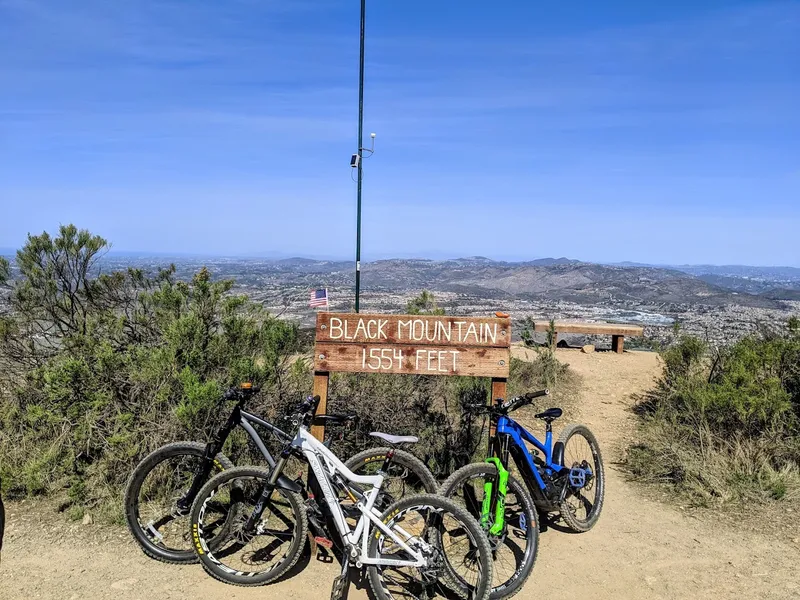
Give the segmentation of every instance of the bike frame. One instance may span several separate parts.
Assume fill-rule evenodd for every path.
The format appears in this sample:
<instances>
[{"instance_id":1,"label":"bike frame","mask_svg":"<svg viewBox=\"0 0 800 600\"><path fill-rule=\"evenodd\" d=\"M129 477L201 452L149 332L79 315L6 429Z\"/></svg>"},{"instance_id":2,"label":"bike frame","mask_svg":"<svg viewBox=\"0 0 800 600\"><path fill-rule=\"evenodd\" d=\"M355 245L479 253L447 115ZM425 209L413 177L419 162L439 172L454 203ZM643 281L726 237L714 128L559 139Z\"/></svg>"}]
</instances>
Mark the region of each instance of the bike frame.
<instances>
[{"instance_id":1,"label":"bike frame","mask_svg":"<svg viewBox=\"0 0 800 600\"><path fill-rule=\"evenodd\" d=\"M510 437L514 444L520 451L528 467L533 474L540 489L544 490L546 485L537 468L532 455L525 444L526 441L531 444L544 454L544 463L548 473L558 474L566 468L553 462L552 444L553 434L551 429L547 429L544 443L540 442L536 437L508 416L501 416L498 420L496 431L497 436L505 435Z\"/></svg>"},{"instance_id":2,"label":"bike frame","mask_svg":"<svg viewBox=\"0 0 800 600\"><path fill-rule=\"evenodd\" d=\"M240 399L236 404L224 425L206 445L203 462L198 467L194 479L190 488L182 498L178 500L178 508L188 509L210 473L215 456L222 451L224 445L230 434L236 426L241 426L252 440L268 464L270 468L275 468L276 462L269 451L253 425L254 423L263 427L284 441L291 439L291 436L274 425L261 418L242 410L242 402Z\"/></svg>"},{"instance_id":3,"label":"bike frame","mask_svg":"<svg viewBox=\"0 0 800 600\"><path fill-rule=\"evenodd\" d=\"M239 415L237 424L241 426L248 434L271 468L275 466L275 461L263 441L254 427L253 423L263 427L283 440L288 440L291 436L277 427L261 418L254 415L243 410L237 406L234 410L234 415L237 411Z\"/></svg>"},{"instance_id":4,"label":"bike frame","mask_svg":"<svg viewBox=\"0 0 800 600\"><path fill-rule=\"evenodd\" d=\"M391 530L381 519L381 514L374 506L385 478L381 471L377 475L363 476L357 475L348 469L325 445L310 434L305 426L301 426L291 444L292 448L302 452L310 466L322 491L336 527L342 539L347 546L360 547L360 555L357 561L363 565L371 565L424 567L428 564L421 552L411 549L406 541L414 537L400 527L395 525ZM369 558L368 553L368 543L373 525L396 543L415 560L403 560L379 558ZM333 487L337 476L350 483L372 486L368 491L352 490L348 485L346 490L354 501L361 515L354 529L350 528ZM406 538L402 539L397 534L397 532Z\"/></svg>"},{"instance_id":5,"label":"bike frame","mask_svg":"<svg viewBox=\"0 0 800 600\"><path fill-rule=\"evenodd\" d=\"M543 443L518 423L506 415L500 415L497 421L495 437L492 441L490 455L495 455L501 448L500 457L504 467L508 468L508 452L512 456L527 486L531 491L537 507L554 508L546 493L548 486L538 469L535 461L525 442L530 443L544 455L544 472L547 477L560 475L562 472L570 470L554 461L553 450L553 435L551 427L547 427L545 439ZM506 443L505 440L509 440L511 444Z\"/></svg>"}]
</instances>

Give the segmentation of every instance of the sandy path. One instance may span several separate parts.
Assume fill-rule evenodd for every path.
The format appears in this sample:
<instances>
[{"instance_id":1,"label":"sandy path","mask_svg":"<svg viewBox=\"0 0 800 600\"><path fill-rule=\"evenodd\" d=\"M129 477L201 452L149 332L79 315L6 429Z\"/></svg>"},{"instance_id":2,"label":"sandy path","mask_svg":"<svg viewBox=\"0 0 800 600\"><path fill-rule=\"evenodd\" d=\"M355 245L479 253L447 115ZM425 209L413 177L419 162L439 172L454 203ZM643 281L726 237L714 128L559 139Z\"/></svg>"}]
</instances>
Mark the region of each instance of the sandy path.
<instances>
[{"instance_id":1,"label":"sandy path","mask_svg":"<svg viewBox=\"0 0 800 600\"><path fill-rule=\"evenodd\" d=\"M539 560L531 578L517 598L531 600L549 594L606 599L633 598L800 598L800 544L700 517L652 499L627 481L617 465L625 442L632 432L631 395L648 388L658 370L656 355L634 351L621 356L609 353L586 354L565 350L558 355L584 377L584 391L580 406L581 419L594 430L604 451L607 479L606 503L599 524L589 533L574 536L551 529L542 534ZM228 586L209 579L199 566L172 567L149 560L135 548L124 529L66 524L60 517L27 503L10 505L8 540L0 567L0 599L34 598L116 600L174 600L192 597L212 600L276 597L314 600L329 597L331 581L338 571L334 566L311 561L303 571L287 581L263 588L247 589ZM365 591L351 590L353 600L366 598ZM797 512L785 515L796 519Z\"/></svg>"}]
</instances>

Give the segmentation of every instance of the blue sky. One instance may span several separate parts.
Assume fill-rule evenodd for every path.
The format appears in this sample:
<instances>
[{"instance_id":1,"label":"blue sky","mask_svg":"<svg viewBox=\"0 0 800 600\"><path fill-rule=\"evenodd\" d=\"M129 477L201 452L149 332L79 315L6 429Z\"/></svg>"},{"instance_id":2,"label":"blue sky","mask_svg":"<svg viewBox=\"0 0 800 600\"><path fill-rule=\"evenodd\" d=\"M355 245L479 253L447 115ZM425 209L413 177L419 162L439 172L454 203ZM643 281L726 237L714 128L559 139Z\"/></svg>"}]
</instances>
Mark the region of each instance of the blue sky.
<instances>
[{"instance_id":1,"label":"blue sky","mask_svg":"<svg viewBox=\"0 0 800 600\"><path fill-rule=\"evenodd\" d=\"M741 2L440 2L373 0L368 1L365 129L378 132L376 154L365 162L363 257L484 255L508 260L563 255L586 260L674 263L800 264L800 2ZM26 235L71 222L106 236L117 250L223 254L279 254L349 257L354 253L355 191L348 159L356 148L359 1L196 0L192 1L0 0L0 247L19 247Z\"/></svg>"}]
</instances>

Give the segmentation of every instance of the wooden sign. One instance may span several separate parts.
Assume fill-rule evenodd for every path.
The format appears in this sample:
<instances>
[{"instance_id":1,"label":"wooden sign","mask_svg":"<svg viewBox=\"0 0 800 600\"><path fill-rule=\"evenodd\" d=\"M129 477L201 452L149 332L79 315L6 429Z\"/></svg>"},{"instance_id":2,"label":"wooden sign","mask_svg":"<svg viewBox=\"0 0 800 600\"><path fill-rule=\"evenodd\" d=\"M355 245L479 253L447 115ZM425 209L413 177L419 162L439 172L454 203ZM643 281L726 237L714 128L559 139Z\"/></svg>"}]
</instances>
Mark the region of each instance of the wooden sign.
<instances>
[{"instance_id":1,"label":"wooden sign","mask_svg":"<svg viewBox=\"0 0 800 600\"><path fill-rule=\"evenodd\" d=\"M506 392L506 380L509 374L511 329L510 319L504 316L495 318L418 315L389 315L354 313L323 313L317 313L316 340L314 352L314 393L321 398L319 411L324 411L327 397L328 377L329 372L394 373L430 375L484 376L492 378L492 398L504 397ZM318 425L311 430L321 440L325 430Z\"/></svg>"},{"instance_id":2,"label":"wooden sign","mask_svg":"<svg viewBox=\"0 0 800 600\"><path fill-rule=\"evenodd\" d=\"M402 373L409 374L508 377L509 371L509 349L459 346L411 345L353 344L323 343L316 343L314 359L315 370L331 372Z\"/></svg>"}]
</instances>

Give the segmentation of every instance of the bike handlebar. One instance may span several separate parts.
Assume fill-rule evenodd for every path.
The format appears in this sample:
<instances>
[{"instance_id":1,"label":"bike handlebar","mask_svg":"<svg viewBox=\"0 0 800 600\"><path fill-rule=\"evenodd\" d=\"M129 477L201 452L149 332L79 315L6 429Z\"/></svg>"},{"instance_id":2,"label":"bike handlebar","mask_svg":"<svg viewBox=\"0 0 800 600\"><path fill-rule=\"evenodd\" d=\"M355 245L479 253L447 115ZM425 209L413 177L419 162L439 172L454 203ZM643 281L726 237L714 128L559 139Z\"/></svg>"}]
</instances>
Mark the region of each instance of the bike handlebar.
<instances>
[{"instance_id":1,"label":"bike handlebar","mask_svg":"<svg viewBox=\"0 0 800 600\"><path fill-rule=\"evenodd\" d=\"M298 407L295 411L295 415L299 417L313 417L321 400L320 395L307 397Z\"/></svg>"},{"instance_id":2,"label":"bike handlebar","mask_svg":"<svg viewBox=\"0 0 800 600\"><path fill-rule=\"evenodd\" d=\"M479 413L503 414L507 414L524 406L531 403L537 398L546 396L550 394L549 388L536 392L532 392L516 397L504 402L498 398L495 406L485 405L473 405L468 407L469 410Z\"/></svg>"},{"instance_id":3,"label":"bike handlebar","mask_svg":"<svg viewBox=\"0 0 800 600\"><path fill-rule=\"evenodd\" d=\"M500 404L500 407L507 413L518 409L525 405L529 404L537 398L549 395L549 389L545 389L540 391L527 393Z\"/></svg>"},{"instance_id":4,"label":"bike handlebar","mask_svg":"<svg viewBox=\"0 0 800 600\"><path fill-rule=\"evenodd\" d=\"M523 395L522 397L529 401L531 401L537 398L549 395L551 390L545 389L535 392L531 392Z\"/></svg>"}]
</instances>

